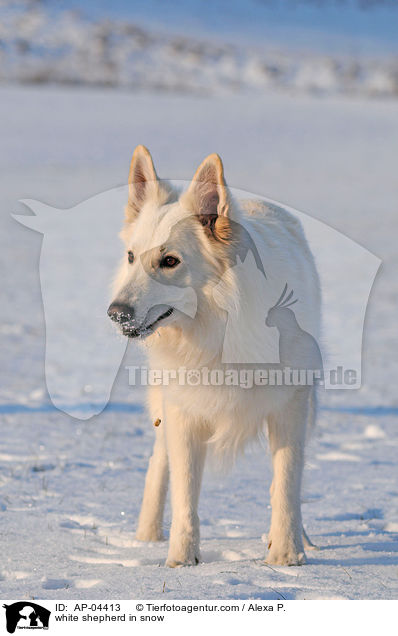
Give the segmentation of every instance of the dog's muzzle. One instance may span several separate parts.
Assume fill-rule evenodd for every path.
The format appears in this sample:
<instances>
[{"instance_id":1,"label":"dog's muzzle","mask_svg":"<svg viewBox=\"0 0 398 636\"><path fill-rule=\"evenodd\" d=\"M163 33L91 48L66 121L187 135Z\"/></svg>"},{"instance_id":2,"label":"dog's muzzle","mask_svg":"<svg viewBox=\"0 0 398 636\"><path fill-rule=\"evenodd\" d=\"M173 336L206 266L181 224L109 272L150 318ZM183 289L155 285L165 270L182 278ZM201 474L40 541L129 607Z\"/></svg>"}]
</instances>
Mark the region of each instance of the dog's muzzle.
<instances>
[{"instance_id":1,"label":"dog's muzzle","mask_svg":"<svg viewBox=\"0 0 398 636\"><path fill-rule=\"evenodd\" d=\"M134 309L125 304L116 303L112 303L109 307L107 313L110 318L115 322L122 324L133 321L134 317Z\"/></svg>"},{"instance_id":2,"label":"dog's muzzle","mask_svg":"<svg viewBox=\"0 0 398 636\"><path fill-rule=\"evenodd\" d=\"M112 303L109 307L107 313L110 318L120 326L122 333L130 338L135 338L139 336L146 336L153 332L153 328L161 321L169 316L173 313L173 308L168 308L165 312L160 315L151 324L137 326L134 316L134 309L126 304L118 303Z\"/></svg>"},{"instance_id":3,"label":"dog's muzzle","mask_svg":"<svg viewBox=\"0 0 398 636\"><path fill-rule=\"evenodd\" d=\"M130 337L134 337L140 335L135 325L134 314L134 309L126 304L118 303L112 303L109 307L107 313L111 320L119 325L121 329L123 334Z\"/></svg>"}]
</instances>

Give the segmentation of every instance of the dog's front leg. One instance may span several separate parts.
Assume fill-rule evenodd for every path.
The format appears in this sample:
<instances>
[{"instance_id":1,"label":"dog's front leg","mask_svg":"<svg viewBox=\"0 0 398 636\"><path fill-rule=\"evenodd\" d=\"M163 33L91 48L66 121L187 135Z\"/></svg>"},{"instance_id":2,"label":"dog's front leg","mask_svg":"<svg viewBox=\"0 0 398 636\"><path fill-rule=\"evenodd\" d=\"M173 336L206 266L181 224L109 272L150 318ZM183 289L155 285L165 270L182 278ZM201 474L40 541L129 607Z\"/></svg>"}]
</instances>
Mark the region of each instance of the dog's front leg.
<instances>
[{"instance_id":1,"label":"dog's front leg","mask_svg":"<svg viewBox=\"0 0 398 636\"><path fill-rule=\"evenodd\" d=\"M170 405L166 409L166 435L170 469L172 516L169 550L166 566L175 567L183 565L194 565L200 562L200 540L199 519L197 510L205 456L205 445L200 436L198 428L182 414L178 408Z\"/></svg>"},{"instance_id":2,"label":"dog's front leg","mask_svg":"<svg viewBox=\"0 0 398 636\"><path fill-rule=\"evenodd\" d=\"M169 471L164 428L164 424L162 422L156 430L156 438L152 456L150 460L147 472L143 500L136 535L137 539L143 541L158 541L163 539L162 527L164 506L167 492Z\"/></svg>"},{"instance_id":3,"label":"dog's front leg","mask_svg":"<svg viewBox=\"0 0 398 636\"><path fill-rule=\"evenodd\" d=\"M269 439L272 455L274 476L271 488L271 502L272 510L271 527L269 535L269 552L267 558L268 563L278 565L299 565L306 562L303 543L301 511L301 488L308 407L308 391L300 388L282 409L268 418Z\"/></svg>"}]
</instances>

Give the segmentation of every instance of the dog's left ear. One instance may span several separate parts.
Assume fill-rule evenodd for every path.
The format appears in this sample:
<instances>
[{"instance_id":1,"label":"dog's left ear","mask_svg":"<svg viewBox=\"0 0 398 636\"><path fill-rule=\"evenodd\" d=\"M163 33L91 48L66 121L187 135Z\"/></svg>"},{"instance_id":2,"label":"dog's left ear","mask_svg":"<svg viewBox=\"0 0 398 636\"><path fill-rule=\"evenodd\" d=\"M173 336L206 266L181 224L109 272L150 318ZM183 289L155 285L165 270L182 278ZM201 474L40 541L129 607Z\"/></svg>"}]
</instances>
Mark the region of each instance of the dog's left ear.
<instances>
[{"instance_id":1,"label":"dog's left ear","mask_svg":"<svg viewBox=\"0 0 398 636\"><path fill-rule=\"evenodd\" d=\"M224 176L223 165L220 157L216 154L211 154L203 161L197 170L189 187L183 198L183 203L197 215L198 219L205 229L207 234L221 241L227 241L230 237L230 224L228 219L230 208L230 202Z\"/></svg>"}]
</instances>

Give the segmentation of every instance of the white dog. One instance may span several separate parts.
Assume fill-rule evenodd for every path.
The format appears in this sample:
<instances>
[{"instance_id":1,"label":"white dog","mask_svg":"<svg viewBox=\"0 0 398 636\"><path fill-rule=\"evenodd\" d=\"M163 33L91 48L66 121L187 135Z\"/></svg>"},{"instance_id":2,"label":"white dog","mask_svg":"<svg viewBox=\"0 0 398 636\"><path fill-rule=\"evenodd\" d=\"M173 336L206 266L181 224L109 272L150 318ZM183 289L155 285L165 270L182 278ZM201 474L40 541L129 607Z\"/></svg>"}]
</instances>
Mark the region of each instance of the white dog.
<instances>
[{"instance_id":1,"label":"white dog","mask_svg":"<svg viewBox=\"0 0 398 636\"><path fill-rule=\"evenodd\" d=\"M279 325L281 358L279 366L308 368L308 353L303 348L302 333L311 343L318 337L320 321L320 293L317 272L300 223L288 211L256 201L235 201L225 183L221 159L215 153L203 160L186 192L178 195L169 184L158 179L148 149L138 145L133 155L129 176L129 197L122 237L127 248L115 282L113 301L107 312L127 337L146 337L151 369L223 370L240 369L245 359L245 369L269 368L265 363L274 362ZM267 562L276 565L298 565L305 562L304 546L313 547L303 530L300 499L306 432L315 416L314 388L309 385L254 385L248 389L232 383L199 383L194 386L180 383L177 377L166 385L149 388L149 405L153 420L161 420L147 474L142 507L136 537L144 541L161 541L163 512L170 473L172 510L172 520L167 566L197 564L200 560L198 502L206 451L209 447L218 455L239 451L248 440L259 435L267 423L274 473L271 492L272 514ZM181 310L181 303L167 302L167 287L194 290L196 297L195 312ZM292 302L292 291L295 299L294 319L282 321ZM248 254L255 267L244 267ZM166 292L159 295L160 283ZM226 331L230 345L225 347Z\"/></svg>"}]
</instances>

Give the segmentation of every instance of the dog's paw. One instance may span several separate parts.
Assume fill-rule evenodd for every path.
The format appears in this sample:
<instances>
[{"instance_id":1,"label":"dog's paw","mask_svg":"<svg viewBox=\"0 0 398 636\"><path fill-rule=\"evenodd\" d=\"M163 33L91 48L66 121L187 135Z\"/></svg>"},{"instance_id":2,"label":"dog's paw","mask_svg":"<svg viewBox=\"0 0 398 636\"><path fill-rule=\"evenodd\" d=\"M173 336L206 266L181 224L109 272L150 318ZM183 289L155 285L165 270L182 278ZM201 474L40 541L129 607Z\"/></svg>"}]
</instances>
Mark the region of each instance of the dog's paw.
<instances>
[{"instance_id":1,"label":"dog's paw","mask_svg":"<svg viewBox=\"0 0 398 636\"><path fill-rule=\"evenodd\" d=\"M199 565L200 560L200 550L199 527L192 528L189 524L174 524L171 528L168 554L166 562L166 566L175 568L176 567Z\"/></svg>"},{"instance_id":2,"label":"dog's paw","mask_svg":"<svg viewBox=\"0 0 398 636\"><path fill-rule=\"evenodd\" d=\"M171 558L167 558L166 562L166 566L171 568L175 568L189 566L198 565L200 561L196 556L193 560L189 559L184 561L178 560Z\"/></svg>"},{"instance_id":3,"label":"dog's paw","mask_svg":"<svg viewBox=\"0 0 398 636\"><path fill-rule=\"evenodd\" d=\"M270 565L289 566L295 566L304 565L307 561L304 550L297 550L294 546L282 545L271 543L268 555L267 554L266 563Z\"/></svg>"},{"instance_id":4,"label":"dog's paw","mask_svg":"<svg viewBox=\"0 0 398 636\"><path fill-rule=\"evenodd\" d=\"M181 552L176 554L176 553L169 552L166 562L166 566L172 568L198 565L200 562L200 556L199 552L192 549L185 554Z\"/></svg>"}]
</instances>

